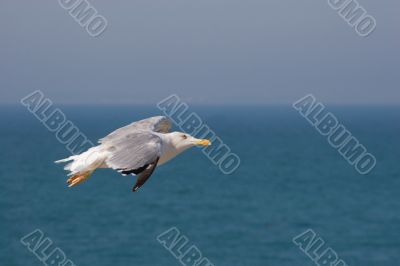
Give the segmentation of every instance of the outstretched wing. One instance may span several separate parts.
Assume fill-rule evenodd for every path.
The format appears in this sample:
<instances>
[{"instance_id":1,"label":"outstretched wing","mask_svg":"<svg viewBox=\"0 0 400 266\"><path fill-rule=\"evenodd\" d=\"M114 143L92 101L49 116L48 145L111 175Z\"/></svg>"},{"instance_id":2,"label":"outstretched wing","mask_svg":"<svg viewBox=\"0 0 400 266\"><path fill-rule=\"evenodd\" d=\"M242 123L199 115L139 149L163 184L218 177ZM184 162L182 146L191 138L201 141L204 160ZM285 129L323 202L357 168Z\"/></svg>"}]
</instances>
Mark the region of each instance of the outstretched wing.
<instances>
[{"instance_id":1,"label":"outstretched wing","mask_svg":"<svg viewBox=\"0 0 400 266\"><path fill-rule=\"evenodd\" d=\"M140 132L134 132L118 138L107 141L107 146L111 153L105 162L111 168L116 170L125 175L130 174L138 175L138 177L134 190L135 191L146 182L153 172L156 166L161 153L161 138L149 131L147 132Z\"/></svg>"},{"instance_id":2,"label":"outstretched wing","mask_svg":"<svg viewBox=\"0 0 400 266\"><path fill-rule=\"evenodd\" d=\"M172 125L170 120L164 116L156 116L135 122L134 122L126 126L120 128L114 131L105 137L99 140L99 143L105 143L109 141L121 138L131 133L138 131L150 131L162 133L168 133Z\"/></svg>"}]
</instances>

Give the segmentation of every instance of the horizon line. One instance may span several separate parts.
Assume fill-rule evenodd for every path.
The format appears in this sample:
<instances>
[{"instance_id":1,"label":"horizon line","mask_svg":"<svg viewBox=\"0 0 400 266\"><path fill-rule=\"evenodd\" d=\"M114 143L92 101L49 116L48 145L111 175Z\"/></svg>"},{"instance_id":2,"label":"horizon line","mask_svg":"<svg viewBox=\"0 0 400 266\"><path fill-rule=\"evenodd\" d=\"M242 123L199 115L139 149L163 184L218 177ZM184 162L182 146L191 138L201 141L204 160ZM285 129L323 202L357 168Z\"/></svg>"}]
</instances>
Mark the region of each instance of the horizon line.
<instances>
[{"instance_id":1,"label":"horizon line","mask_svg":"<svg viewBox=\"0 0 400 266\"><path fill-rule=\"evenodd\" d=\"M252 102L254 103L246 102L207 102L209 103L201 102L194 102L186 101L186 103L195 106L266 106L264 107L272 106L286 106L294 104L290 102L278 102L274 103L270 102ZM56 105L67 106L127 106L131 105L144 106L156 106L158 103L142 102L59 102L55 101L52 103ZM392 102L387 103L375 102L324 102L324 104L335 106L374 106L381 107L385 106L390 107L400 107L400 103ZM0 102L0 106L19 106L20 102Z\"/></svg>"}]
</instances>

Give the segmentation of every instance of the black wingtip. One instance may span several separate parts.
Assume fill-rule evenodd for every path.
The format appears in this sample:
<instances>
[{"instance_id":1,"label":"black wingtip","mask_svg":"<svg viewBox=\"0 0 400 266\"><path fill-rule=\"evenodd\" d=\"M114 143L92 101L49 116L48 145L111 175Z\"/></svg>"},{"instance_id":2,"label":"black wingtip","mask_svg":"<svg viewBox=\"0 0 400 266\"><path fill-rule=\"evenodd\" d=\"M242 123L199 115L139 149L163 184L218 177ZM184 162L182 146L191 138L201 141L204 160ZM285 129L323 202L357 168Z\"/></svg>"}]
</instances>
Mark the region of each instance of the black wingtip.
<instances>
[{"instance_id":1,"label":"black wingtip","mask_svg":"<svg viewBox=\"0 0 400 266\"><path fill-rule=\"evenodd\" d=\"M132 188L132 192L137 192L137 190L141 187L135 186Z\"/></svg>"}]
</instances>

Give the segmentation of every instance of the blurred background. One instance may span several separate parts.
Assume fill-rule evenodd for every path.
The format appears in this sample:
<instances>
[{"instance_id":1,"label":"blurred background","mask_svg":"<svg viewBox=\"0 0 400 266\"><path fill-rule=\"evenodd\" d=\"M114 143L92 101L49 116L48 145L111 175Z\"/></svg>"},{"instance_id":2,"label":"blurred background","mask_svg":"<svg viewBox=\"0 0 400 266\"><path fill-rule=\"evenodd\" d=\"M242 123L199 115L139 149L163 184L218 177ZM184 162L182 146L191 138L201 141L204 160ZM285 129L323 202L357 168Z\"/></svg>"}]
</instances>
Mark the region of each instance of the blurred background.
<instances>
[{"instance_id":1,"label":"blurred background","mask_svg":"<svg viewBox=\"0 0 400 266\"><path fill-rule=\"evenodd\" d=\"M181 264L155 238L174 225L215 265L314 265L313 261L292 243L292 238L309 228L315 230L348 265L398 265L400 250L399 142L400 95L399 90L399 1L358 1L377 22L376 30L366 37L360 37L326 1L277 0L273 1L174 1L90 1L91 5L109 22L106 29L99 37L91 37L57 1L6 1L0 3L1 46L0 53L0 146L4 149L0 155L1 196L0 201L0 261L5 265L42 265L40 261L20 243L21 237L39 228L77 265L177 265ZM193 149L158 169L138 193L129 192L136 179L108 170L99 170L87 182L72 189L65 188L66 172L52 162L70 155L68 151L20 102L21 98L39 89L93 142L117 128L139 119L162 114L155 104L171 94L178 94L241 159L241 166L231 175L223 175L199 149ZM359 175L293 107L292 103L309 93L315 95L377 159L377 167L369 175Z\"/></svg>"}]
</instances>

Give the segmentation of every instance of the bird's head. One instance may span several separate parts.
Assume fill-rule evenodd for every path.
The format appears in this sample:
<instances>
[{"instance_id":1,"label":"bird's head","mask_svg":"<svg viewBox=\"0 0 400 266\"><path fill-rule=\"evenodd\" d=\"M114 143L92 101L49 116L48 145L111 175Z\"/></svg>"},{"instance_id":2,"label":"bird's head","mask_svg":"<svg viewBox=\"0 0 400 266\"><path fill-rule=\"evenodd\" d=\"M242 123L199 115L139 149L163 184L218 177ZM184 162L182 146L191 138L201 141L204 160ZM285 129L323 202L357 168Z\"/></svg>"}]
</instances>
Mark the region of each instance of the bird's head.
<instances>
[{"instance_id":1,"label":"bird's head","mask_svg":"<svg viewBox=\"0 0 400 266\"><path fill-rule=\"evenodd\" d=\"M207 146L212 145L210 141L206 139L198 139L186 133L180 132L174 132L170 133L171 137L171 141L173 144L178 150L183 149L189 148L195 146Z\"/></svg>"}]
</instances>

